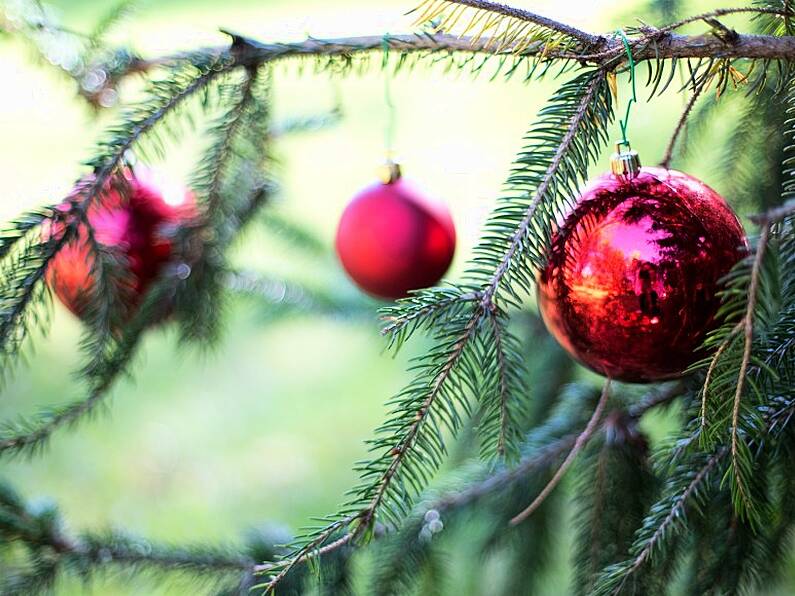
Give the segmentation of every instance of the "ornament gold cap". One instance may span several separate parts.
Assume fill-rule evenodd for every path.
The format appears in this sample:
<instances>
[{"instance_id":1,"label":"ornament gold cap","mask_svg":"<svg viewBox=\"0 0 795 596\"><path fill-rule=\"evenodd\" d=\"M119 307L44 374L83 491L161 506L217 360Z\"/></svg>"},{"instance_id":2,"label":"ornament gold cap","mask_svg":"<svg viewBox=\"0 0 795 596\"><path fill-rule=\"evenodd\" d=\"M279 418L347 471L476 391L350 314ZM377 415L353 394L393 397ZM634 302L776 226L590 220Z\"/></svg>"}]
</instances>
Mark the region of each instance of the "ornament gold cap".
<instances>
[{"instance_id":1,"label":"ornament gold cap","mask_svg":"<svg viewBox=\"0 0 795 596\"><path fill-rule=\"evenodd\" d=\"M402 174L400 165L396 162L389 158L388 158L385 163L380 166L378 170L378 178L385 184L390 184L395 182L400 179Z\"/></svg>"},{"instance_id":2,"label":"ornament gold cap","mask_svg":"<svg viewBox=\"0 0 795 596\"><path fill-rule=\"evenodd\" d=\"M641 166L640 158L637 152L631 149L630 144L626 141L616 141L616 152L611 156L610 161L611 171L614 175L631 179L635 177L639 173ZM625 146L625 150L621 149Z\"/></svg>"}]
</instances>

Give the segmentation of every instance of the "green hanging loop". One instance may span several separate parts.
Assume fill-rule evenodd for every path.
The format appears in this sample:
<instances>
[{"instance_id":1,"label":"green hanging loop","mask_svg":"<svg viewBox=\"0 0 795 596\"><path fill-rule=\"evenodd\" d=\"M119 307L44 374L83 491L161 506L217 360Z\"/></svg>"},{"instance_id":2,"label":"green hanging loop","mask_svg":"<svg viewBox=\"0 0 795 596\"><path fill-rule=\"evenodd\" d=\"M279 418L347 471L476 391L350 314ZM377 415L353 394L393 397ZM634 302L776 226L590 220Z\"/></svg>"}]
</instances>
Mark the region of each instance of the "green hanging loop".
<instances>
[{"instance_id":1,"label":"green hanging loop","mask_svg":"<svg viewBox=\"0 0 795 596\"><path fill-rule=\"evenodd\" d=\"M383 37L382 46L383 50L382 69L384 72L384 101L387 108L387 115L385 129L385 144L388 162L392 160L394 148L394 140L396 124L396 109L392 98L391 89L391 76L389 70L390 35L387 32Z\"/></svg>"},{"instance_id":2,"label":"green hanging loop","mask_svg":"<svg viewBox=\"0 0 795 596\"><path fill-rule=\"evenodd\" d=\"M622 137L621 144L629 148L629 142L627 136L627 130L630 112L632 104L637 102L635 74L635 62L628 39L622 29L618 29L617 34L621 39L627 55L629 65L632 96L627 103L627 105L624 119L619 121Z\"/></svg>"}]
</instances>

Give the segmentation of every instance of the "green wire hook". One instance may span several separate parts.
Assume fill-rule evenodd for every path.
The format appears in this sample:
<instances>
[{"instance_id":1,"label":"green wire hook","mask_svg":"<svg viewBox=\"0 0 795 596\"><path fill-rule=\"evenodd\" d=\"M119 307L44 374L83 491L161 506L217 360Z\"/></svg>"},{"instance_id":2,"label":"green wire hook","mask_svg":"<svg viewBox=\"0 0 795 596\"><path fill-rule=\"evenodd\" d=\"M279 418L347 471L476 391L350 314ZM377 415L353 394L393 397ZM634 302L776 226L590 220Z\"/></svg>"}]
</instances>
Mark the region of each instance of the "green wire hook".
<instances>
[{"instance_id":1,"label":"green wire hook","mask_svg":"<svg viewBox=\"0 0 795 596\"><path fill-rule=\"evenodd\" d=\"M619 121L622 137L621 145L629 147L629 142L627 138L627 130L630 112L632 104L637 102L635 75L635 63L629 43L629 41L622 29L618 29L617 33L620 37L624 46L628 59L630 74L631 87L632 91L632 96L627 103L627 105L624 119Z\"/></svg>"}]
</instances>

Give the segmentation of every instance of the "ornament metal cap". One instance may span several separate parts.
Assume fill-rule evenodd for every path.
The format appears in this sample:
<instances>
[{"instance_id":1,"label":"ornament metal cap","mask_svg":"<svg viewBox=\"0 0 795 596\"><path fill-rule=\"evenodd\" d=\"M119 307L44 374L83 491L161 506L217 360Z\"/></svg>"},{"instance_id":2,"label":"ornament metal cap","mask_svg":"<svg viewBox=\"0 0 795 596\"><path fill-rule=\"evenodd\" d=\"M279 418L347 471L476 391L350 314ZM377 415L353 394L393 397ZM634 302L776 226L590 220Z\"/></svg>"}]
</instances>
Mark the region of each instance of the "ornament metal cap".
<instances>
[{"instance_id":1,"label":"ornament metal cap","mask_svg":"<svg viewBox=\"0 0 795 596\"><path fill-rule=\"evenodd\" d=\"M388 159L378 170L378 178L385 184L390 184L395 182L401 178L401 169L399 164L391 159Z\"/></svg>"},{"instance_id":2,"label":"ornament metal cap","mask_svg":"<svg viewBox=\"0 0 795 596\"><path fill-rule=\"evenodd\" d=\"M635 177L640 172L641 164L639 156L637 152L631 149L630 144L625 141L618 141L616 144L616 152L611 155L610 161L611 171L614 175L631 179ZM622 147L627 147L623 151Z\"/></svg>"}]
</instances>

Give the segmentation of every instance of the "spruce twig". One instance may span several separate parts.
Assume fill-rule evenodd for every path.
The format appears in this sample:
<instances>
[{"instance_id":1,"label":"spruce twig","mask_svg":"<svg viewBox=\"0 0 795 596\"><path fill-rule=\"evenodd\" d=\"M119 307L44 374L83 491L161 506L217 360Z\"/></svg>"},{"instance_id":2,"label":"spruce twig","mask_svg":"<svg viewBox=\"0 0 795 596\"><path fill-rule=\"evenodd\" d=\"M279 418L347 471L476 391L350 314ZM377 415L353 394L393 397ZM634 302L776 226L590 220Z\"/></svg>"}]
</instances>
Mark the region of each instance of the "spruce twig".
<instances>
[{"instance_id":1,"label":"spruce twig","mask_svg":"<svg viewBox=\"0 0 795 596\"><path fill-rule=\"evenodd\" d=\"M559 483L572 464L598 428L609 397L610 379L608 378L604 384L600 398L588 423L585 428L577 437L571 450L552 478L537 496L529 505L510 520L510 525L517 525L533 514Z\"/></svg>"},{"instance_id":2,"label":"spruce twig","mask_svg":"<svg viewBox=\"0 0 795 596\"><path fill-rule=\"evenodd\" d=\"M759 288L760 273L767 245L770 230L769 225L763 225L751 271L746 312L741 322L744 338L744 343L741 363L738 372L731 421L731 461L739 496L742 500L744 510L749 511L753 509L753 504L748 494L745 485L744 474L741 470L739 461L740 437L740 408L747 371L750 360L754 336L754 322L756 301Z\"/></svg>"}]
</instances>

